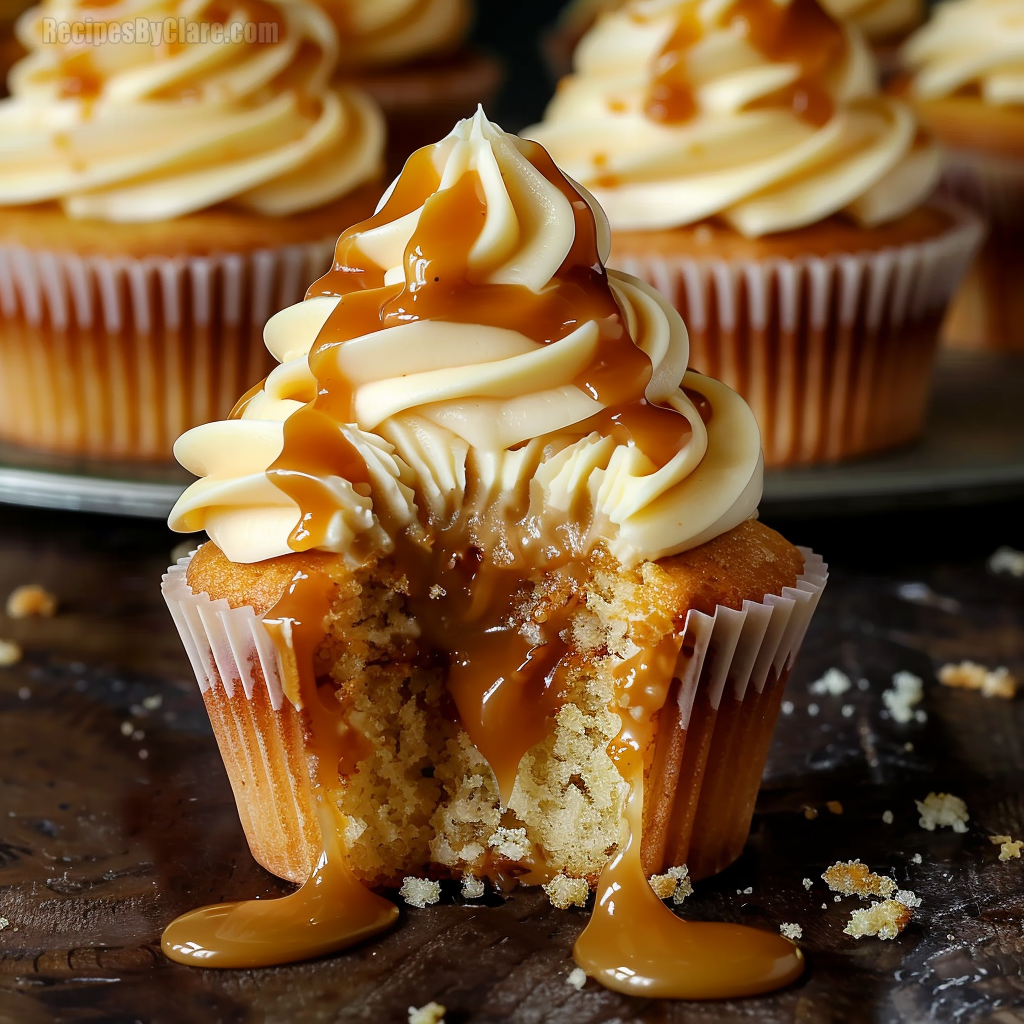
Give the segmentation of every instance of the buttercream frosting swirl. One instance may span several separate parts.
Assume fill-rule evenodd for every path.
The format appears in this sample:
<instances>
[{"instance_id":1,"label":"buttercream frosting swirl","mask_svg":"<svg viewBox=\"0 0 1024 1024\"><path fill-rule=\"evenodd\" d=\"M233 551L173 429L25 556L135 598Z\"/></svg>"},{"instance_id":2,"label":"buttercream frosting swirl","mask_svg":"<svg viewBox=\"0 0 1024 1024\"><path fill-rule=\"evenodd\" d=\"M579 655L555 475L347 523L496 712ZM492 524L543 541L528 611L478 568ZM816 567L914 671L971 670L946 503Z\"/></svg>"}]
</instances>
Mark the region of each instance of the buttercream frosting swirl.
<instances>
[{"instance_id":1,"label":"buttercream frosting swirl","mask_svg":"<svg viewBox=\"0 0 1024 1024\"><path fill-rule=\"evenodd\" d=\"M469 28L472 13L470 0L323 0L323 5L338 26L343 50L345 67L357 68L394 65L450 51L462 42Z\"/></svg>"},{"instance_id":2,"label":"buttercream frosting swirl","mask_svg":"<svg viewBox=\"0 0 1024 1024\"><path fill-rule=\"evenodd\" d=\"M754 236L800 228L841 212L867 227L900 216L920 203L934 186L940 169L938 148L921 135L909 107L879 91L871 56L857 28L834 21L812 0L634 0L601 18L576 48L575 73L563 80L541 123L523 133L543 144L566 171L592 191L617 229L665 229L718 216L744 235Z\"/></svg>"},{"instance_id":3,"label":"buttercream frosting swirl","mask_svg":"<svg viewBox=\"0 0 1024 1024\"><path fill-rule=\"evenodd\" d=\"M102 6L71 0L50 0L22 16L18 36L30 52L9 73L10 98L0 102L0 205L59 201L69 216L131 222L159 220L186 214L225 202L268 215L286 215L325 204L379 175L384 143L384 119L372 100L356 90L329 86L338 58L337 34L329 18L311 0L237 0L228 7L217 0L126 0ZM55 35L60 25L77 27L77 37Z\"/></svg>"},{"instance_id":4,"label":"buttercream frosting swirl","mask_svg":"<svg viewBox=\"0 0 1024 1024\"><path fill-rule=\"evenodd\" d=\"M179 438L174 454L201 479L187 489L170 515L173 529L206 530L232 561L248 562L311 547L357 556L360 551L387 551L402 530L442 531L460 518L497 562L543 564L556 551L582 555L601 539L624 564L685 550L732 528L753 514L761 493L760 441L753 415L741 399L719 382L687 370L688 336L680 316L656 291L633 277L604 269L609 237L607 222L588 195L563 177L540 147L501 132L479 112L440 142L414 154L373 217L341 236L334 270L309 290L306 300L279 313L268 323L264 340L281 365L237 407L234 419L195 428Z\"/></svg>"},{"instance_id":5,"label":"buttercream frosting swirl","mask_svg":"<svg viewBox=\"0 0 1024 1024\"><path fill-rule=\"evenodd\" d=\"M913 71L912 93L922 99L944 97L964 91L977 91L986 102L995 105L1024 105L1024 8L1018 0L949 0L938 5L929 21L909 39L900 54L904 64Z\"/></svg>"}]
</instances>

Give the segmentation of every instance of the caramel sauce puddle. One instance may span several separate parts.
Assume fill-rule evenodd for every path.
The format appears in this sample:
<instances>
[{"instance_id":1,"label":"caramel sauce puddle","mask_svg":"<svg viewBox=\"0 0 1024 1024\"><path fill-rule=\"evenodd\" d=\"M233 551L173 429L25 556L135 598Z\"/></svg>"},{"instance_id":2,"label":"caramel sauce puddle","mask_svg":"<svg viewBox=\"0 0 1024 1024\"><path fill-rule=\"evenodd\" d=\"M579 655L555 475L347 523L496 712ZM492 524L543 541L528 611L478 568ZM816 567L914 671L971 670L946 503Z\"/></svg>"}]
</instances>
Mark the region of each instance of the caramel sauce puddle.
<instances>
[{"instance_id":1,"label":"caramel sauce puddle","mask_svg":"<svg viewBox=\"0 0 1024 1024\"><path fill-rule=\"evenodd\" d=\"M651 361L630 339L598 257L593 212L538 145L526 143L527 158L570 200L577 225L574 243L552 286L537 294L524 287L476 282L466 259L487 209L477 174L469 172L442 193L428 150L414 154L384 209L340 238L334 268L307 292L342 296L309 355L318 384L317 398L285 421L285 448L267 476L299 505L300 518L289 540L294 551L321 547L337 507L322 478L336 474L356 483L367 480L365 465L337 425L354 421L354 391L332 364L332 348L387 327L421 318L501 324L545 344L566 336L584 321L599 321L603 337L594 361L574 382L604 404L604 411L572 429L581 437L596 428L664 463L685 445L691 429L684 417L633 397L651 381ZM507 564L497 565L471 536L471 525L461 518L452 524L433 524L429 539L406 531L395 538L394 561L406 578L409 611L421 628L421 649L442 659L459 722L494 771L503 807L507 807L522 755L550 733L554 716L567 697L562 678L573 652L564 637L585 570L554 534L524 530ZM265 620L280 654L288 697L308 716L306 738L324 848L308 881L290 897L210 907L176 919L164 933L163 950L174 960L207 966L262 966L313 957L344 948L392 925L398 909L364 887L345 864L344 822L331 793L370 751L367 741L347 720L330 684L318 692L313 665L335 588L326 572L299 575ZM619 671L614 707L623 726L608 750L630 788L626 809L628 837L601 875L594 915L573 951L579 965L604 985L630 993L680 998L712 998L761 992L786 984L802 971L802 955L793 944L778 936L735 925L683 922L653 894L641 864L644 758L652 752L658 714L667 699L682 638L673 632L660 646L642 652ZM369 263L358 249L358 233L421 207L425 208L406 254L409 284L384 285L382 270ZM557 573L569 597L557 606L535 606L533 641L523 636L517 602L540 573ZM548 871L539 855L527 868L529 877ZM697 404L706 420L711 414L706 402Z\"/></svg>"}]
</instances>

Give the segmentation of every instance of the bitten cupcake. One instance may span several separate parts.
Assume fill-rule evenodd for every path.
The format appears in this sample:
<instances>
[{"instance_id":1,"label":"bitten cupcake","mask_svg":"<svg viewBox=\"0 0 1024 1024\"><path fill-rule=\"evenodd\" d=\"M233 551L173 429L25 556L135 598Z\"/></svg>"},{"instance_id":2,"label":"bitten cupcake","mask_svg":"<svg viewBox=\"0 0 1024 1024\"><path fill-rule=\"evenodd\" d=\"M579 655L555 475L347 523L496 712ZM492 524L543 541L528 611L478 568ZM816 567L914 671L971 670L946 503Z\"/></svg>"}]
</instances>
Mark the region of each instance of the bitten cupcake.
<instances>
[{"instance_id":1,"label":"bitten cupcake","mask_svg":"<svg viewBox=\"0 0 1024 1024\"><path fill-rule=\"evenodd\" d=\"M474 14L473 0L318 0L338 28L342 50L338 76L371 94L388 118L388 160L395 173L412 151L439 138L459 118L470 116L479 103L488 103L496 93L502 77L499 62L466 42Z\"/></svg>"},{"instance_id":2,"label":"bitten cupcake","mask_svg":"<svg viewBox=\"0 0 1024 1024\"><path fill-rule=\"evenodd\" d=\"M686 326L664 298L637 278L604 269L608 232L602 213L538 146L505 134L479 113L437 144L415 153L376 214L341 236L333 270L267 325L266 341L281 365L225 421L191 430L175 446L182 463L205 477L187 489L170 516L174 529L207 531L212 540L168 572L163 590L199 679L253 852L270 870L306 884L284 900L210 908L178 920L164 933L163 948L176 959L209 966L280 962L339 948L391 923L395 909L364 887L453 877L478 896L489 881L542 883L561 907L597 891L595 915L576 947L577 961L607 985L644 994L706 997L766 991L799 974L799 952L777 936L729 925L687 925L661 904L644 877L687 865L695 878L723 869L742 850L784 684L826 577L822 560L755 521L762 465L756 423L742 399L719 382L688 370Z\"/></svg>"},{"instance_id":3,"label":"bitten cupcake","mask_svg":"<svg viewBox=\"0 0 1024 1024\"><path fill-rule=\"evenodd\" d=\"M0 437L51 451L142 459L169 459L172 442L187 427L227 414L238 393L269 368L259 335L270 314L302 297L305 282L330 264L330 252L341 230L370 213L381 191L384 121L373 101L354 89L329 87L338 52L337 35L328 17L308 0L243 1L228 18L213 4L136 0L96 7L55 0L28 13L18 27L29 54L10 73L11 96L0 107Z\"/></svg>"},{"instance_id":4,"label":"bitten cupcake","mask_svg":"<svg viewBox=\"0 0 1024 1024\"><path fill-rule=\"evenodd\" d=\"M1024 350L1024 291L1021 287L1024 259L1020 246L1024 231L1024 9L1019 0L959 0L938 5L930 22L911 38L901 54L910 74L897 88L948 150L942 189L982 213L990 226L987 239L954 302L944 330L944 340L954 347Z\"/></svg>"},{"instance_id":5,"label":"bitten cupcake","mask_svg":"<svg viewBox=\"0 0 1024 1024\"><path fill-rule=\"evenodd\" d=\"M901 444L917 436L923 425L938 324L980 236L977 219L966 211L926 202L941 169L938 148L919 129L909 107L877 90L873 63L858 30L832 20L814 0L636 0L600 19L577 49L575 74L562 81L542 123L524 133L544 144L567 173L593 191L612 223L611 263L652 282L674 301L690 329L692 365L737 389L751 404L760 426L768 466L836 460Z\"/></svg>"}]
</instances>

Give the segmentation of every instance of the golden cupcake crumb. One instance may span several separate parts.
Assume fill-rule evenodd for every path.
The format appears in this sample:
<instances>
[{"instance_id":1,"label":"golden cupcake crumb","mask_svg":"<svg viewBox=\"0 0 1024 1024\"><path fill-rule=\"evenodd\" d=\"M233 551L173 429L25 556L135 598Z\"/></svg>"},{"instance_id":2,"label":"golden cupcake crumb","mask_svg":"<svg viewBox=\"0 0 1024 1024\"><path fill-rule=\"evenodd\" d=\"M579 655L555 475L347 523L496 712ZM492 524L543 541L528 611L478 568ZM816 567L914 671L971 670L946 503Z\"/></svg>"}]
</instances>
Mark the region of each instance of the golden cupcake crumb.
<instances>
[{"instance_id":1,"label":"golden cupcake crumb","mask_svg":"<svg viewBox=\"0 0 1024 1024\"><path fill-rule=\"evenodd\" d=\"M8 597L6 604L6 614L13 619L20 619L28 617L53 617L56 612L58 603L56 597L39 584L26 584L16 588Z\"/></svg>"},{"instance_id":2,"label":"golden cupcake crumb","mask_svg":"<svg viewBox=\"0 0 1024 1024\"><path fill-rule=\"evenodd\" d=\"M444 1018L446 1011L446 1007L436 1002L432 1001L421 1007L408 1007L408 1024L444 1024Z\"/></svg>"},{"instance_id":3,"label":"golden cupcake crumb","mask_svg":"<svg viewBox=\"0 0 1024 1024\"><path fill-rule=\"evenodd\" d=\"M843 806L841 802L836 800L826 801L826 806L830 813L837 815L841 815L843 812Z\"/></svg>"},{"instance_id":4,"label":"golden cupcake crumb","mask_svg":"<svg viewBox=\"0 0 1024 1024\"><path fill-rule=\"evenodd\" d=\"M894 899L873 902L868 908L857 909L852 912L850 920L844 929L845 933L855 938L873 936L886 940L893 939L904 929L911 919L912 913L910 908Z\"/></svg>"},{"instance_id":5,"label":"golden cupcake crumb","mask_svg":"<svg viewBox=\"0 0 1024 1024\"><path fill-rule=\"evenodd\" d=\"M462 880L461 891L463 898L470 899L476 899L482 897L486 890L485 884L483 880L472 875L465 875Z\"/></svg>"},{"instance_id":6,"label":"golden cupcake crumb","mask_svg":"<svg viewBox=\"0 0 1024 1024\"><path fill-rule=\"evenodd\" d=\"M819 814L818 810L816 808L804 805L803 810L804 817L808 820L813 820L817 818Z\"/></svg>"},{"instance_id":7,"label":"golden cupcake crumb","mask_svg":"<svg viewBox=\"0 0 1024 1024\"><path fill-rule=\"evenodd\" d=\"M19 644L14 641L0 639L0 667L9 667L14 665L20 661L23 655L23 651Z\"/></svg>"},{"instance_id":8,"label":"golden cupcake crumb","mask_svg":"<svg viewBox=\"0 0 1024 1024\"><path fill-rule=\"evenodd\" d=\"M871 896L879 896L889 899L897 890L896 881L889 877L876 874L857 858L846 862L837 862L829 867L821 876L831 890L846 895L857 895L865 898Z\"/></svg>"},{"instance_id":9,"label":"golden cupcake crumb","mask_svg":"<svg viewBox=\"0 0 1024 1024\"><path fill-rule=\"evenodd\" d=\"M1007 861L1011 859L1021 859L1021 851L1024 846L1024 841L1020 840L1014 840L1008 835L991 835L987 838L995 845L1000 845L999 861Z\"/></svg>"},{"instance_id":10,"label":"golden cupcake crumb","mask_svg":"<svg viewBox=\"0 0 1024 1024\"><path fill-rule=\"evenodd\" d=\"M1016 694L1019 684L1017 680L1004 666L991 670L977 663L966 660L958 664L950 663L942 666L937 673L940 683L948 687L979 691L986 697L997 697L1011 700Z\"/></svg>"},{"instance_id":11,"label":"golden cupcake crumb","mask_svg":"<svg viewBox=\"0 0 1024 1024\"><path fill-rule=\"evenodd\" d=\"M666 873L651 876L649 881L654 892L662 899L672 899L675 904L681 904L693 891L692 885L689 879L688 869L686 865L670 867Z\"/></svg>"},{"instance_id":12,"label":"golden cupcake crumb","mask_svg":"<svg viewBox=\"0 0 1024 1024\"><path fill-rule=\"evenodd\" d=\"M571 906L585 906L590 890L587 879L569 876L563 873L559 873L542 886L553 906L559 909L566 909Z\"/></svg>"},{"instance_id":13,"label":"golden cupcake crumb","mask_svg":"<svg viewBox=\"0 0 1024 1024\"><path fill-rule=\"evenodd\" d=\"M408 904L422 909L439 901L441 893L441 887L439 882L431 879L407 876L403 881L399 891L401 896Z\"/></svg>"},{"instance_id":14,"label":"golden cupcake crumb","mask_svg":"<svg viewBox=\"0 0 1024 1024\"><path fill-rule=\"evenodd\" d=\"M920 827L933 832L937 826L950 827L957 833L966 833L969 816L965 803L962 799L951 794L930 792L923 801L914 801L921 816L919 820Z\"/></svg>"}]
</instances>

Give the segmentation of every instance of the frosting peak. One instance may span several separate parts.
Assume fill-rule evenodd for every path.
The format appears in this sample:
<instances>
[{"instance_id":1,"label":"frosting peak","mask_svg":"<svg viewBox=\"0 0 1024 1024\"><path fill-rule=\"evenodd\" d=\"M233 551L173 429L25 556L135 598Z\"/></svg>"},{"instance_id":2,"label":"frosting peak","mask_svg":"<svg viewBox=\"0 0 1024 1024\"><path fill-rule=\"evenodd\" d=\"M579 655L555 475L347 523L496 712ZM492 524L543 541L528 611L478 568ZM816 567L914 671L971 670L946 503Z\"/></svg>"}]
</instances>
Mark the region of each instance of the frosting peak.
<instances>
[{"instance_id":1,"label":"frosting peak","mask_svg":"<svg viewBox=\"0 0 1024 1024\"><path fill-rule=\"evenodd\" d=\"M609 234L603 216L587 193L562 175L541 147L502 132L479 112L440 142L415 153L372 217L341 235L333 269L310 288L305 302L278 313L267 325L265 340L282 364L238 406L232 421L195 428L180 439L174 452L187 468L205 477L184 493L170 516L176 530L206 529L232 561L251 561L309 547L360 556L390 550L401 533L442 534L457 524L469 543L501 563L541 566L584 554L601 541L625 564L684 550L736 526L755 511L761 488L760 443L753 415L740 398L717 382L687 370L688 339L680 316L649 285L603 267Z\"/></svg>"},{"instance_id":2,"label":"frosting peak","mask_svg":"<svg viewBox=\"0 0 1024 1024\"><path fill-rule=\"evenodd\" d=\"M227 201L269 215L286 215L327 203L377 176L382 163L384 119L371 100L357 90L328 87L338 59L338 36L329 18L310 0L241 0L227 8L212 0L92 0L47 0L19 21L19 37L30 54L14 66L9 77L11 97L0 102L0 205L60 201L69 216L131 222L167 219Z\"/></svg>"},{"instance_id":3,"label":"frosting peak","mask_svg":"<svg viewBox=\"0 0 1024 1024\"><path fill-rule=\"evenodd\" d=\"M897 217L919 203L934 185L938 172L938 150L920 136L908 107L878 92L871 57L858 30L834 21L814 0L635 0L601 18L576 48L575 73L562 81L542 123L525 133L545 145L567 171L593 191L616 229L662 229L717 216L748 236L795 229L842 212L867 225Z\"/></svg>"}]
</instances>

